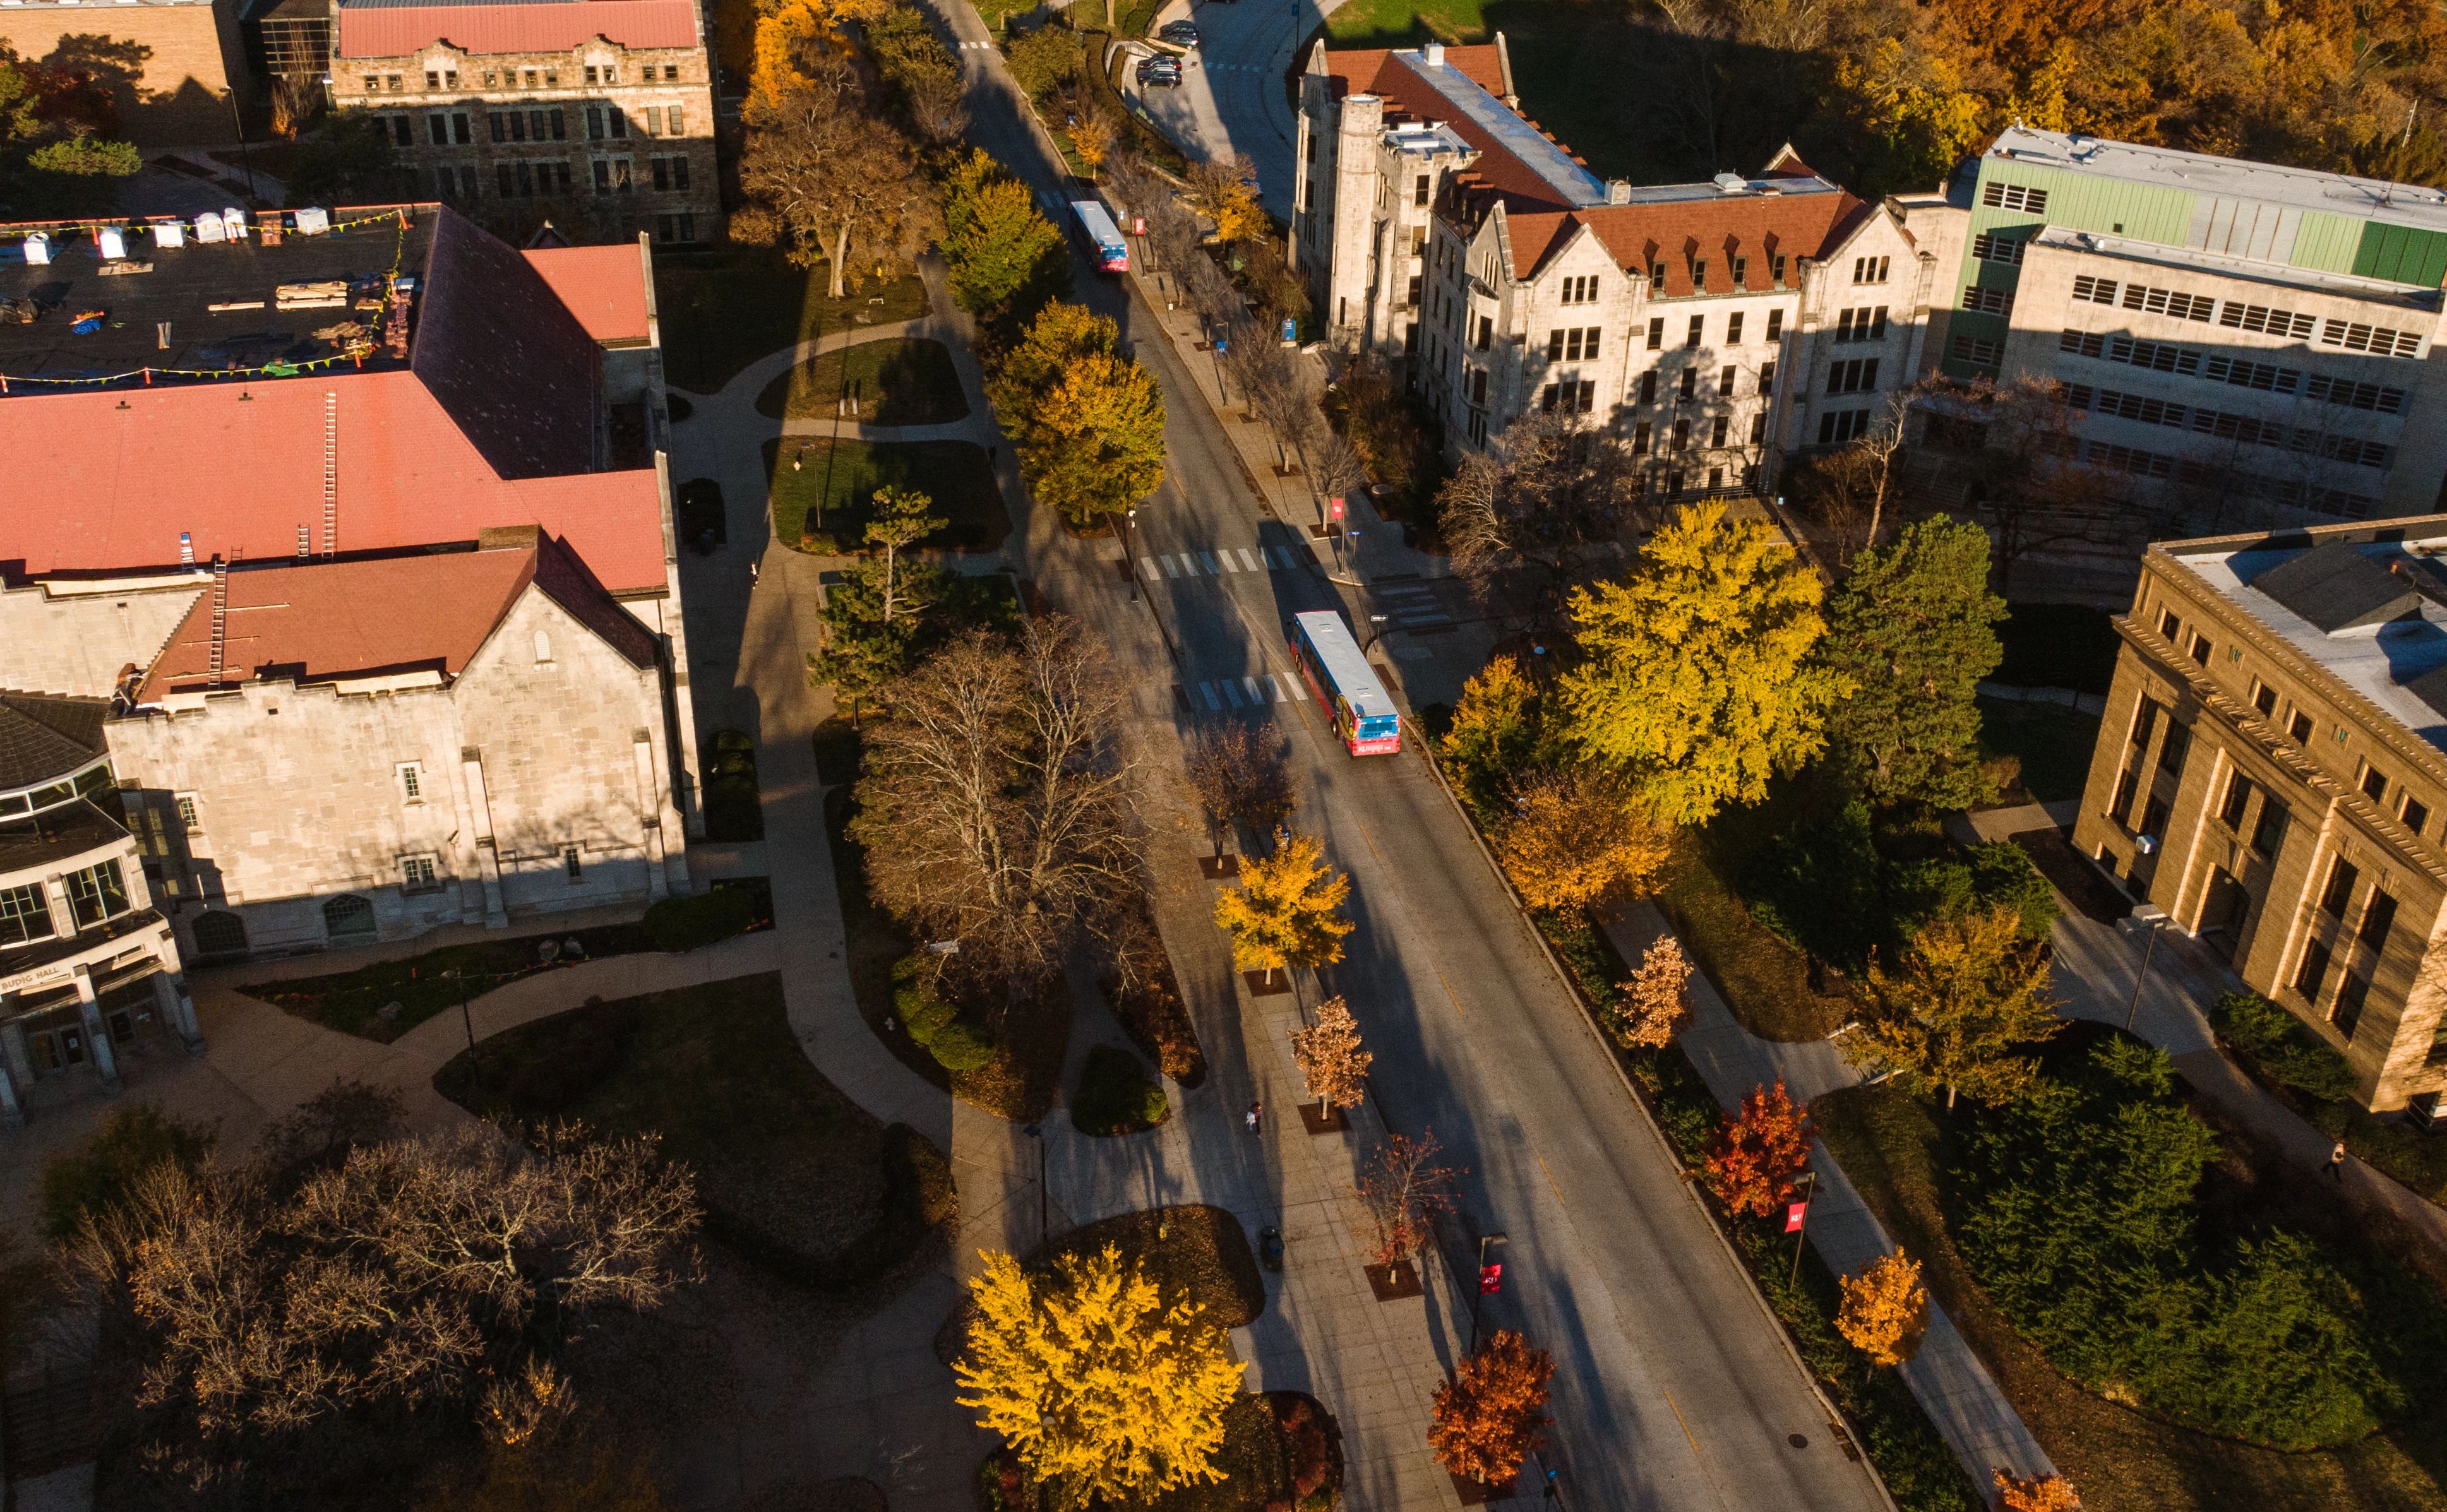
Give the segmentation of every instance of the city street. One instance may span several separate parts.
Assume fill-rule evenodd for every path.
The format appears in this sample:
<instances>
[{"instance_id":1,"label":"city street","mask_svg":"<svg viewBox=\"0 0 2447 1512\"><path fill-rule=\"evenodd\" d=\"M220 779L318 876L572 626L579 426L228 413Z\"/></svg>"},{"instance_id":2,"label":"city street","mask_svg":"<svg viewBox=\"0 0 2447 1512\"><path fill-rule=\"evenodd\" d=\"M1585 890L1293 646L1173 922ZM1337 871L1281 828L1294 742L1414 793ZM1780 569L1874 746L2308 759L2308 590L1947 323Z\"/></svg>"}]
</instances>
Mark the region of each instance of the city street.
<instances>
[{"instance_id":1,"label":"city street","mask_svg":"<svg viewBox=\"0 0 2447 1512\"><path fill-rule=\"evenodd\" d=\"M1432 1128L1464 1177L1463 1221L1508 1235L1507 1287L1489 1318L1519 1326L1558 1359L1551 1465L1575 1507L1874 1508L1886 1504L1872 1479L1830 1434L1826 1412L1774 1323L1681 1182L1675 1165L1432 773L1415 754L1356 762L1333 742L1313 704L1280 700L1282 620L1295 612L1346 606L1292 525L1265 519L1239 482L1240 463L1150 312L1118 284L1080 271L1079 297L1116 320L1167 393L1167 480L1140 511L1137 552L1170 566L1160 579L1139 570L1146 601L1133 604L1117 542L1073 540L1041 512L1017 520L1016 552L1049 599L1090 622L1126 670L1158 748L1168 748L1177 718L1272 718L1288 731L1304 795L1299 822L1319 832L1355 882L1349 957L1318 985L1348 995L1377 1056L1372 1080L1388 1125L1408 1133ZM1047 194L1061 188L1048 151L992 50L963 47L976 140ZM937 10L959 41L984 34L969 8L942 0ZM1164 916L1167 936L1214 927L1191 906Z\"/></svg>"}]
</instances>

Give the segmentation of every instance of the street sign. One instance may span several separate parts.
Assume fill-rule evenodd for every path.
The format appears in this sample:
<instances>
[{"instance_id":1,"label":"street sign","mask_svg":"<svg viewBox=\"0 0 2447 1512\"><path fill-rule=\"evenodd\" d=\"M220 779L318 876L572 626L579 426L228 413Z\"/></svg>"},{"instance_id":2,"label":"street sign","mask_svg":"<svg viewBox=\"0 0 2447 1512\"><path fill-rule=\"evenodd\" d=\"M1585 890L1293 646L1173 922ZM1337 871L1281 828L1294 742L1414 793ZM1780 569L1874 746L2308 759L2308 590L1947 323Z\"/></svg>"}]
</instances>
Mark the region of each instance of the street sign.
<instances>
[{"instance_id":1,"label":"street sign","mask_svg":"<svg viewBox=\"0 0 2447 1512\"><path fill-rule=\"evenodd\" d=\"M1481 1295L1496 1295L1500 1292L1503 1265L1499 1262L1481 1266L1479 1288Z\"/></svg>"},{"instance_id":2,"label":"street sign","mask_svg":"<svg viewBox=\"0 0 2447 1512\"><path fill-rule=\"evenodd\" d=\"M1147 223L1144 216L1132 216L1132 235L1143 236L1147 235Z\"/></svg>"},{"instance_id":3,"label":"street sign","mask_svg":"<svg viewBox=\"0 0 2447 1512\"><path fill-rule=\"evenodd\" d=\"M1788 1234L1800 1232L1803 1228L1809 1203L1806 1200L1789 1203L1785 1230Z\"/></svg>"},{"instance_id":4,"label":"street sign","mask_svg":"<svg viewBox=\"0 0 2447 1512\"><path fill-rule=\"evenodd\" d=\"M1228 340L1220 336L1213 341L1213 350L1220 354L1228 350Z\"/></svg>"}]
</instances>

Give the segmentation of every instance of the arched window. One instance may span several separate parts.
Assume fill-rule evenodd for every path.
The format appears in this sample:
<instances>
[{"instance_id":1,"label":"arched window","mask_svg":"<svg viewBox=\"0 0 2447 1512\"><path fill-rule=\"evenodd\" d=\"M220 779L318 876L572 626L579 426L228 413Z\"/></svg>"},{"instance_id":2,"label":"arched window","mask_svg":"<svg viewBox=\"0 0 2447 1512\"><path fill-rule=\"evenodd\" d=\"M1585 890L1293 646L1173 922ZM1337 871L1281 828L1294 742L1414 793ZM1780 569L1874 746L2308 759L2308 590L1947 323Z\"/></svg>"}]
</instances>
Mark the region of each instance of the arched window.
<instances>
[{"instance_id":1,"label":"arched window","mask_svg":"<svg viewBox=\"0 0 2447 1512\"><path fill-rule=\"evenodd\" d=\"M208 911L198 916L191 928L199 956L207 958L243 955L249 948L245 924L240 917L225 911Z\"/></svg>"},{"instance_id":2,"label":"arched window","mask_svg":"<svg viewBox=\"0 0 2447 1512\"><path fill-rule=\"evenodd\" d=\"M550 663L553 659L552 649L549 635L545 631L539 629L533 634L534 660L539 664Z\"/></svg>"},{"instance_id":3,"label":"arched window","mask_svg":"<svg viewBox=\"0 0 2447 1512\"><path fill-rule=\"evenodd\" d=\"M322 911L328 936L333 943L369 941L376 937L376 925L372 905L367 898L354 895L342 895L324 901Z\"/></svg>"}]
</instances>

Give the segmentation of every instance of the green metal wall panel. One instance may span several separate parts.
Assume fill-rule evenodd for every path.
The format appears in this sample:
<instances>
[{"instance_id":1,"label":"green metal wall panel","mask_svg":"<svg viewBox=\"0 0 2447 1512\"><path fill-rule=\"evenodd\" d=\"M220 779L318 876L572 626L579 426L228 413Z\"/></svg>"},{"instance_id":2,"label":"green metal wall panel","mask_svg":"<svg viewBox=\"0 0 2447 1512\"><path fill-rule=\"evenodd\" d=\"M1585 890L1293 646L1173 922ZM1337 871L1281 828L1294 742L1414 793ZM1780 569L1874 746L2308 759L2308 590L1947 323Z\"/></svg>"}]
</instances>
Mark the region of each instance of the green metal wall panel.
<instances>
[{"instance_id":1,"label":"green metal wall panel","mask_svg":"<svg viewBox=\"0 0 2447 1512\"><path fill-rule=\"evenodd\" d=\"M2358 217L2306 210L2302 214L2291 261L2292 266L2341 274L2353 274L2367 223Z\"/></svg>"},{"instance_id":2,"label":"green metal wall panel","mask_svg":"<svg viewBox=\"0 0 2447 1512\"><path fill-rule=\"evenodd\" d=\"M2447 271L2447 236L2420 229L2371 222L2363 224L2351 272L2359 275L2429 288L2438 287Z\"/></svg>"},{"instance_id":3,"label":"green metal wall panel","mask_svg":"<svg viewBox=\"0 0 2447 1512\"><path fill-rule=\"evenodd\" d=\"M2188 241L2195 197L2190 192L2099 178L2063 169L1983 156L1980 162L1963 263L1947 301L1959 308L1964 286L2016 288L2020 269L1983 262L1970 255L1971 238L1997 231L2054 225L2180 246ZM1987 206L1982 201L1991 181L2045 190L2049 198L2044 214Z\"/></svg>"}]
</instances>

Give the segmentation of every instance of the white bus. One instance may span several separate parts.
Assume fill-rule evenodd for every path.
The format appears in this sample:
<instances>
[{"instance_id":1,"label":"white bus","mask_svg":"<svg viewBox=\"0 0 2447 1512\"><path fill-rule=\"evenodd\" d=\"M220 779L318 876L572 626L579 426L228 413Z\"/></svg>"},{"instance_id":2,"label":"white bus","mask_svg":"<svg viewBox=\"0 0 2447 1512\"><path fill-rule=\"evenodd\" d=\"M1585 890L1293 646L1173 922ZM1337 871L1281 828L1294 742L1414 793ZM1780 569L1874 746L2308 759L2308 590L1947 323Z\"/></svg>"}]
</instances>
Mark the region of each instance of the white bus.
<instances>
[{"instance_id":1,"label":"white bus","mask_svg":"<svg viewBox=\"0 0 2447 1512\"><path fill-rule=\"evenodd\" d=\"M1289 651L1309 688L1333 721L1336 731L1354 756L1394 753L1400 749L1400 720L1392 701L1337 613L1326 611L1297 614L1286 627Z\"/></svg>"},{"instance_id":2,"label":"white bus","mask_svg":"<svg viewBox=\"0 0 2447 1512\"><path fill-rule=\"evenodd\" d=\"M1129 271L1129 251L1121 232L1102 203L1094 200L1071 201L1071 210L1093 251L1099 271L1121 274Z\"/></svg>"}]
</instances>

